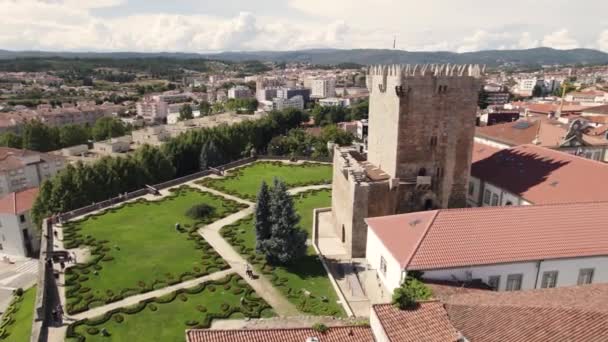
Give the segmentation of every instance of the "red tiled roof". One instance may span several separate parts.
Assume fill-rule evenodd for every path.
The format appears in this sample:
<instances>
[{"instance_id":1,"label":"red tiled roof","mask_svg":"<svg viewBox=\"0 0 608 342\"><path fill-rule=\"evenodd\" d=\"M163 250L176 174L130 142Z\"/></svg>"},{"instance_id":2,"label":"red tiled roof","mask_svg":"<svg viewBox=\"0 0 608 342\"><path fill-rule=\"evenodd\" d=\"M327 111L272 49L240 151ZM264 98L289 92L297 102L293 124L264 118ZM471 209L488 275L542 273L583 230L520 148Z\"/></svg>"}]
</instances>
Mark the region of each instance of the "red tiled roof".
<instances>
[{"instance_id":1,"label":"red tiled roof","mask_svg":"<svg viewBox=\"0 0 608 342\"><path fill-rule=\"evenodd\" d=\"M317 337L320 342L366 342L375 341L370 327L356 326L348 327L330 327L325 333L321 333L309 328L266 329L236 330L189 330L185 333L187 342L292 342L305 342L308 337Z\"/></svg>"},{"instance_id":2,"label":"red tiled roof","mask_svg":"<svg viewBox=\"0 0 608 342\"><path fill-rule=\"evenodd\" d=\"M476 162L479 160L481 160L489 157L500 150L500 149L496 148L483 144L475 142L474 143L472 157L472 163Z\"/></svg>"},{"instance_id":3,"label":"red tiled roof","mask_svg":"<svg viewBox=\"0 0 608 342\"><path fill-rule=\"evenodd\" d=\"M372 218L366 220L370 228L405 270L424 270L481 265L590 256L608 255L608 232L603 223L608 221L608 202L524 206L490 207L440 210ZM411 221L418 221L417 225L412 225Z\"/></svg>"},{"instance_id":4,"label":"red tiled roof","mask_svg":"<svg viewBox=\"0 0 608 342\"><path fill-rule=\"evenodd\" d=\"M582 111L583 114L608 114L608 105L603 105L599 106L589 107Z\"/></svg>"},{"instance_id":5,"label":"red tiled roof","mask_svg":"<svg viewBox=\"0 0 608 342\"><path fill-rule=\"evenodd\" d=\"M27 211L31 210L34 202L38 194L38 188L31 188L23 191L10 193L0 198L0 213L7 214L20 214Z\"/></svg>"},{"instance_id":6,"label":"red tiled roof","mask_svg":"<svg viewBox=\"0 0 608 342\"><path fill-rule=\"evenodd\" d=\"M485 158L475 156L477 149L473 149L473 163L471 169L471 176L482 180L523 198L527 201L536 204L575 202L594 201L608 201L608 164L587 159L554 150L533 145L524 145L498 151Z\"/></svg>"},{"instance_id":7,"label":"red tiled roof","mask_svg":"<svg viewBox=\"0 0 608 342\"><path fill-rule=\"evenodd\" d=\"M5 171L17 169L25 167L25 163L20 159L22 158L37 155L39 155L41 160L46 162L57 161L63 161L66 159L63 157L34 151L4 147L0 147L0 171Z\"/></svg>"},{"instance_id":8,"label":"red tiled roof","mask_svg":"<svg viewBox=\"0 0 608 342\"><path fill-rule=\"evenodd\" d=\"M390 304L373 305L372 309L376 314L389 340L397 342L416 342L420 341L431 342L443 342L456 341L458 338L458 333L450 322L447 314L443 307L443 304L437 301L430 301L428 302L421 302L418 308L414 310L401 310Z\"/></svg>"},{"instance_id":9,"label":"red tiled roof","mask_svg":"<svg viewBox=\"0 0 608 342\"><path fill-rule=\"evenodd\" d=\"M566 127L554 122L549 122L546 120L520 120L518 121L476 128L476 136L492 140L506 144L510 146L514 146L534 143L537 138L539 146L552 147L559 147L562 143L568 131ZM583 138L588 144L595 145L607 145L608 141L597 139L592 136L584 135Z\"/></svg>"},{"instance_id":10,"label":"red tiled roof","mask_svg":"<svg viewBox=\"0 0 608 342\"><path fill-rule=\"evenodd\" d=\"M476 293L454 296L447 300L445 307L451 322L469 341L500 342L506 341L517 342L536 341L540 342L573 341L599 342L608 340L608 284L589 285L525 291Z\"/></svg>"}]
</instances>

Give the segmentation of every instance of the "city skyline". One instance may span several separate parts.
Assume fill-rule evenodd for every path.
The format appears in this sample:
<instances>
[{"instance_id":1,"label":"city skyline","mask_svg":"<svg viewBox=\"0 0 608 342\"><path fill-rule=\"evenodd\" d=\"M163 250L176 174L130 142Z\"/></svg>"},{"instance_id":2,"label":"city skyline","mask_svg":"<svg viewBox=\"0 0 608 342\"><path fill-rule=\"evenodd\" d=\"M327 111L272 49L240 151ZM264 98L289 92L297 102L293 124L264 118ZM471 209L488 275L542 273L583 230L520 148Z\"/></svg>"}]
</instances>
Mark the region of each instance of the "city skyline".
<instances>
[{"instance_id":1,"label":"city skyline","mask_svg":"<svg viewBox=\"0 0 608 342\"><path fill-rule=\"evenodd\" d=\"M125 0L78 1L74 0L0 0L0 5L5 15L0 27L0 48L12 50L178 52L197 52L304 49L309 48L392 48L394 37L398 49L416 51L448 51L463 52L493 49L522 49L543 46L560 49L591 48L608 52L608 19L600 15L608 9L608 4L595 0L586 2L586 6L562 0L526 2L520 0L489 6L481 1L475 0L465 3L445 3L439 0L423 2L380 0L375 1L361 0L353 3L342 0L329 2L317 0L257 1L228 0L220 2L175 1L170 3L157 1Z\"/></svg>"}]
</instances>

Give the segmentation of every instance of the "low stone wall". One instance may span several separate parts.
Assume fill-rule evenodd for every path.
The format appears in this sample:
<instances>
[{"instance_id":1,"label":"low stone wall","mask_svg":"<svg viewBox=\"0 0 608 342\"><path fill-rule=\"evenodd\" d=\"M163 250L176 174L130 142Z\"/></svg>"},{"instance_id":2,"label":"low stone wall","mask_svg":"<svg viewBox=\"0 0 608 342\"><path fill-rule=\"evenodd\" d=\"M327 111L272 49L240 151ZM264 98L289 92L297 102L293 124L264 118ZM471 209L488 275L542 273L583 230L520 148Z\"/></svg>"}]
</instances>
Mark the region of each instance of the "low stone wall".
<instances>
[{"instance_id":1,"label":"low stone wall","mask_svg":"<svg viewBox=\"0 0 608 342\"><path fill-rule=\"evenodd\" d=\"M55 285L53 274L53 265L46 262L47 256L51 254L53 250L53 236L52 223L49 219L45 219L42 224L42 229L38 269L38 273L36 295L34 306L34 312L32 324L32 332L30 338L30 342L46 341L47 319L50 316L52 303L49 303L49 297Z\"/></svg>"},{"instance_id":2,"label":"low stone wall","mask_svg":"<svg viewBox=\"0 0 608 342\"><path fill-rule=\"evenodd\" d=\"M305 161L325 163L332 163L333 161L331 157L321 157L315 158L303 156L285 156L263 155L259 155L256 159L271 160L294 161Z\"/></svg>"},{"instance_id":3,"label":"low stone wall","mask_svg":"<svg viewBox=\"0 0 608 342\"><path fill-rule=\"evenodd\" d=\"M349 317L355 316L353 311L350 305L345 296L334 277L327 263L325 258L321 252L318 246L318 217L319 213L331 211L331 208L318 208L313 210L313 221L312 238L313 246L318 256L321 261L333 287L336 292L345 311Z\"/></svg>"}]
</instances>

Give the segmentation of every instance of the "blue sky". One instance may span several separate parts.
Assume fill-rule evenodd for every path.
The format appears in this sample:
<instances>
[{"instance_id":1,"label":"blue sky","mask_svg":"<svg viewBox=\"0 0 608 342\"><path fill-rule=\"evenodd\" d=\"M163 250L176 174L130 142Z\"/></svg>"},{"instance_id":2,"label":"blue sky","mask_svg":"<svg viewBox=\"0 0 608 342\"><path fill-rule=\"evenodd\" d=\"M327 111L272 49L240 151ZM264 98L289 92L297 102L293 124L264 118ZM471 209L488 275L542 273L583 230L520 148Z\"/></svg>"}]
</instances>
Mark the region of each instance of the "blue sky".
<instances>
[{"instance_id":1,"label":"blue sky","mask_svg":"<svg viewBox=\"0 0 608 342\"><path fill-rule=\"evenodd\" d=\"M506 2L496 2L484 0L398 0L222 0L216 1L194 0L0 0L0 49L22 50L30 49L85 51L166 51L205 52L235 50L288 50L308 48L392 48L393 37L397 36L397 47L404 50L427 51L445 50L462 52L489 49L514 49L546 46L562 49L581 47L600 49L608 52L608 1L604 0L513 0Z\"/></svg>"}]
</instances>

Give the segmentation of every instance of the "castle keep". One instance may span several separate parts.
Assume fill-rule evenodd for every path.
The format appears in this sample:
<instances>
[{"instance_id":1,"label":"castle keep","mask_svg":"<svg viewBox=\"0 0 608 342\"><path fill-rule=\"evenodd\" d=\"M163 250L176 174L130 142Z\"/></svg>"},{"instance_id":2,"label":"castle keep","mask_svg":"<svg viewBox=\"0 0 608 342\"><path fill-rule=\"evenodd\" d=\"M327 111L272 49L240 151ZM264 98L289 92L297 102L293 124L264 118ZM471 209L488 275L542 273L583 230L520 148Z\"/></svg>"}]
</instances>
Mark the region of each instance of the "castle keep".
<instances>
[{"instance_id":1,"label":"castle keep","mask_svg":"<svg viewBox=\"0 0 608 342\"><path fill-rule=\"evenodd\" d=\"M368 151L367 157L351 147L336 147L334 154L332 213L335 229L352 258L365 256L367 229L364 218L432 209L465 206L472 151L478 95L481 85L482 68L475 65L393 65L371 67L368 72L367 83L370 93Z\"/></svg>"}]
</instances>

